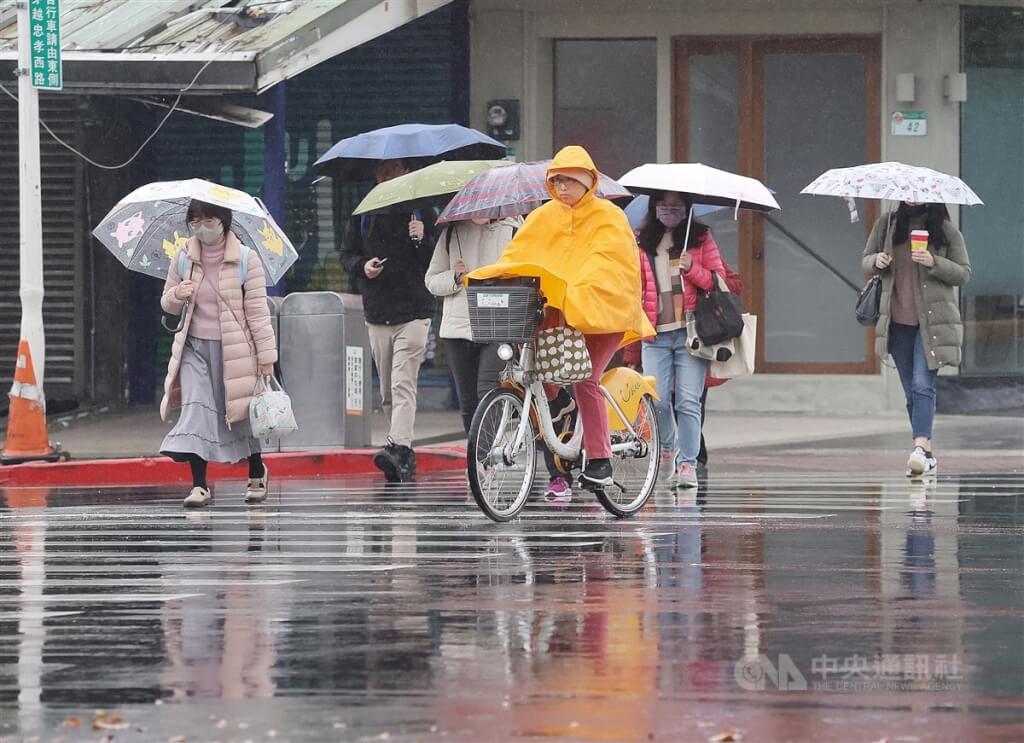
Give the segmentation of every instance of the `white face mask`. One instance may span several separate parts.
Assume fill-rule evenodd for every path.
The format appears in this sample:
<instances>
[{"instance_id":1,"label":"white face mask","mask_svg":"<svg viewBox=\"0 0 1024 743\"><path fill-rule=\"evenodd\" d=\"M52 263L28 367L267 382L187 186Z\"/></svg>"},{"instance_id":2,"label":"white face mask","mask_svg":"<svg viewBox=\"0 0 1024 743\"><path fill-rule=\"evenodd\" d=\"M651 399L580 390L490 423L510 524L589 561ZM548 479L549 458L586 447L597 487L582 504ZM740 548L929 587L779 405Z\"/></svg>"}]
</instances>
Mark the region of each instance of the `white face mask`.
<instances>
[{"instance_id":1,"label":"white face mask","mask_svg":"<svg viewBox=\"0 0 1024 743\"><path fill-rule=\"evenodd\" d=\"M218 223L216 226L208 226L202 225L195 229L195 234L202 243L209 245L219 242L224 233L222 225Z\"/></svg>"}]
</instances>

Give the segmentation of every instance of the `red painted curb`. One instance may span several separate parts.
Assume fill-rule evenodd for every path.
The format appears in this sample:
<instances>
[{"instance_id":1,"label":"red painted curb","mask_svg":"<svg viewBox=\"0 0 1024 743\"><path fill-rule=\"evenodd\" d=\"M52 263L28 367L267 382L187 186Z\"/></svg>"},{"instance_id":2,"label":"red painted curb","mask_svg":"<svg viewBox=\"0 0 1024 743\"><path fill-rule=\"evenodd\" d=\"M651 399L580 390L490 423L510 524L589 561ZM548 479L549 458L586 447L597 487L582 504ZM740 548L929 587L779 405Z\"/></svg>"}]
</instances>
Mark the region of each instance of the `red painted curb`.
<instances>
[{"instance_id":1,"label":"red painted curb","mask_svg":"<svg viewBox=\"0 0 1024 743\"><path fill-rule=\"evenodd\" d=\"M73 486L175 484L192 482L188 466L162 458L145 458L70 461L57 463L36 462L0 467L0 486ZM360 449L308 452L268 453L264 458L274 478L328 478L349 475L381 474L372 461L377 450ZM416 453L418 473L457 471L465 468L466 452L458 447L422 447ZM226 465L213 463L209 468L208 477L210 481L229 479L243 479L248 475L245 463Z\"/></svg>"}]
</instances>

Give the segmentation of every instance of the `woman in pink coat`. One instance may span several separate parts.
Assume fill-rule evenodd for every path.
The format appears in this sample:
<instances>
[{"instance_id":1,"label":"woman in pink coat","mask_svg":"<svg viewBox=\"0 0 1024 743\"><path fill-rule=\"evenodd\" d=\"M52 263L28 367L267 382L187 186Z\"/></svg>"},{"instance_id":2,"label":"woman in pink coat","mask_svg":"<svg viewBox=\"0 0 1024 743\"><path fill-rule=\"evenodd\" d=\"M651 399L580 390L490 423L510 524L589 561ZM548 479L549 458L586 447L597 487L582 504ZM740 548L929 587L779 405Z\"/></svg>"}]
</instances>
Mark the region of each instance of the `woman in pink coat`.
<instances>
[{"instance_id":1,"label":"woman in pink coat","mask_svg":"<svg viewBox=\"0 0 1024 743\"><path fill-rule=\"evenodd\" d=\"M256 250L244 249L232 229L232 212L227 208L192 200L185 217L192 236L183 250L186 256L172 259L161 300L163 311L179 316L185 308L184 324L174 338L160 414L165 421L170 410L181 407L180 417L161 445L160 453L191 466L193 486L183 505L187 507L205 506L213 498L206 476L208 461L232 463L248 459L249 477L245 500L252 504L266 499L269 473L262 460L259 441L251 437L248 408L258 378L272 374L277 357L276 341L270 320L264 270ZM247 270L240 270L244 254Z\"/></svg>"},{"instance_id":2,"label":"woman in pink coat","mask_svg":"<svg viewBox=\"0 0 1024 743\"><path fill-rule=\"evenodd\" d=\"M692 203L683 195L675 192L662 192L651 195L647 214L639 230L638 243L650 267L654 282L644 286L644 307L655 310L654 325L658 335L652 340L643 342L641 352L644 372L656 377L656 388L660 399L655 405L659 420L662 456L667 459L675 449L673 468L675 481L681 487L697 487L696 463L700 448L702 400L709 361L690 354L687 348L687 322L695 309L699 290L709 291L713 285L712 273L725 277L726 272L717 246L708 227L695 220L691 222L687 239L687 217Z\"/></svg>"}]
</instances>

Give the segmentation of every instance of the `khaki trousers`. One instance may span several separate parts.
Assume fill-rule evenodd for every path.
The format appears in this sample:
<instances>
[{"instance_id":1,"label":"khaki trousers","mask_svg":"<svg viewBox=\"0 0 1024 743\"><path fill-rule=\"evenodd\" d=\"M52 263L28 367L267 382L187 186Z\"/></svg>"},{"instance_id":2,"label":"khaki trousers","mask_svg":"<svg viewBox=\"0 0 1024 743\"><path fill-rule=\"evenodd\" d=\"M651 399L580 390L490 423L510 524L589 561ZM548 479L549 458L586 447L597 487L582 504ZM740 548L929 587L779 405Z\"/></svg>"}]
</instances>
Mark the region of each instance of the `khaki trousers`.
<instances>
[{"instance_id":1,"label":"khaki trousers","mask_svg":"<svg viewBox=\"0 0 1024 743\"><path fill-rule=\"evenodd\" d=\"M397 325L367 324L371 352L378 370L384 412L389 422L389 436L397 445L412 447L417 401L417 388L418 374L425 355L430 323L430 319L420 319Z\"/></svg>"}]
</instances>

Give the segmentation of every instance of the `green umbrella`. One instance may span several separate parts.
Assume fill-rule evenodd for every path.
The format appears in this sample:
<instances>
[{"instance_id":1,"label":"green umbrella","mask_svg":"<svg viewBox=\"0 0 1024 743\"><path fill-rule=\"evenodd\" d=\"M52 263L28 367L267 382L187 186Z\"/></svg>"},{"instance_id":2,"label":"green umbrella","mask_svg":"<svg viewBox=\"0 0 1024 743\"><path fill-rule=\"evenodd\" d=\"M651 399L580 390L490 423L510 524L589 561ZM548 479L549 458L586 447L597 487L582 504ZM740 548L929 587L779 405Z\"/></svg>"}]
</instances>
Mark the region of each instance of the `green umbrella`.
<instances>
[{"instance_id":1,"label":"green umbrella","mask_svg":"<svg viewBox=\"0 0 1024 743\"><path fill-rule=\"evenodd\" d=\"M492 168L510 164L504 160L483 160L479 161L445 161L433 164L375 186L352 213L356 215L400 209L406 211L421 206L433 205L443 197L458 192L474 177Z\"/></svg>"}]
</instances>

